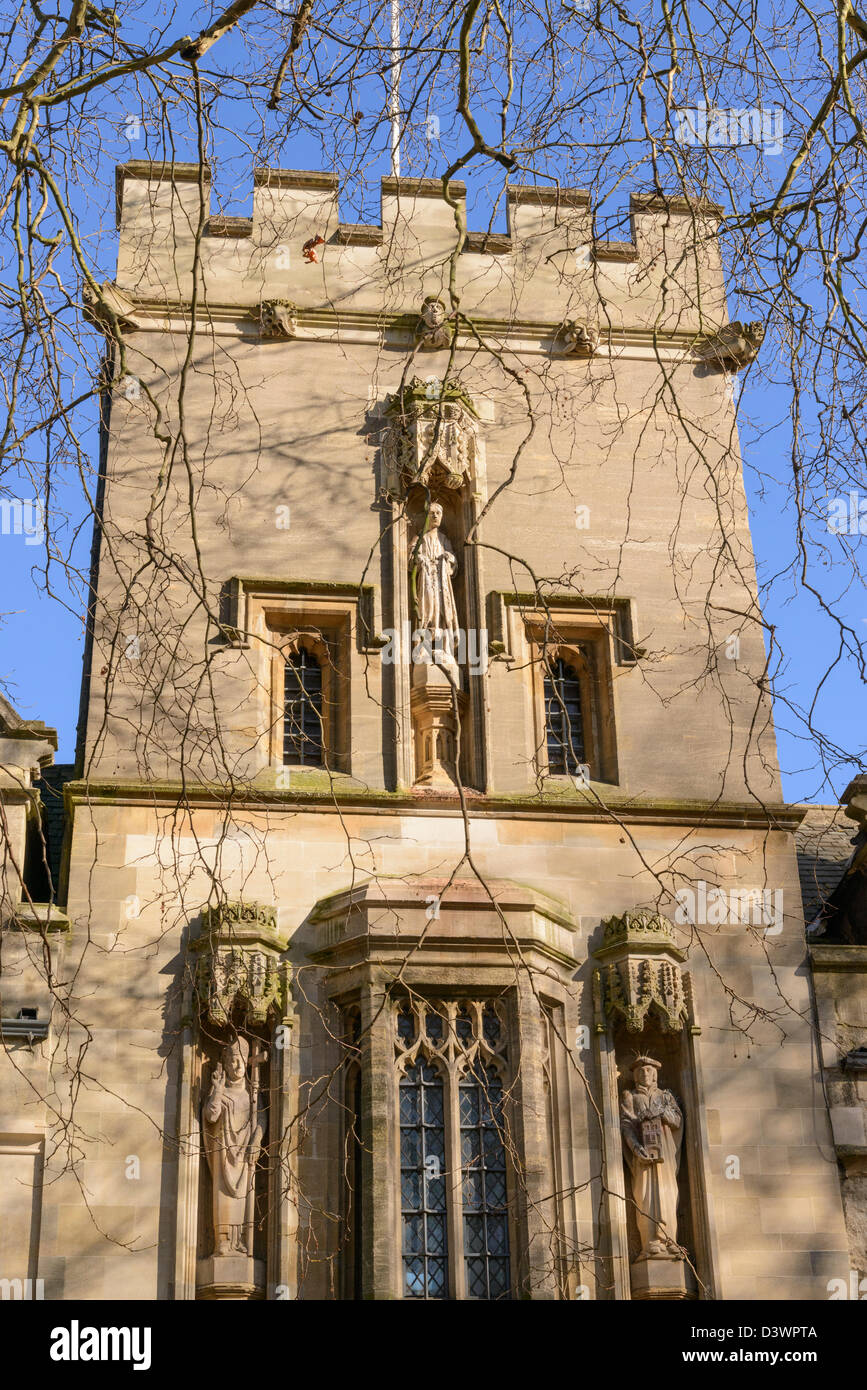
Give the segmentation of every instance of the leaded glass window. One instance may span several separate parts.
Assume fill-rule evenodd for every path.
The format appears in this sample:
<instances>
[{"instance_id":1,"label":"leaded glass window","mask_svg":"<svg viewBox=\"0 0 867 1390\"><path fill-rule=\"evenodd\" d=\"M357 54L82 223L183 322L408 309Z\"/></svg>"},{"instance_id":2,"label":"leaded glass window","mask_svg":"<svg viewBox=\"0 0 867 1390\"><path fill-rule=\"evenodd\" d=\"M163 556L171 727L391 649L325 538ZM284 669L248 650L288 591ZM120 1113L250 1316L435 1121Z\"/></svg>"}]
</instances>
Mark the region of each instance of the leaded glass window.
<instances>
[{"instance_id":1,"label":"leaded glass window","mask_svg":"<svg viewBox=\"0 0 867 1390\"><path fill-rule=\"evenodd\" d=\"M322 669L315 656L303 647L288 657L285 666L284 689L283 765L323 766L322 687Z\"/></svg>"},{"instance_id":2,"label":"leaded glass window","mask_svg":"<svg viewBox=\"0 0 867 1390\"><path fill-rule=\"evenodd\" d=\"M478 1064L460 1080L460 1109L464 1245L467 1293L470 1298L496 1300L507 1296L510 1288L506 1161L503 1138L502 1085L498 1074L493 1068Z\"/></svg>"},{"instance_id":3,"label":"leaded glass window","mask_svg":"<svg viewBox=\"0 0 867 1390\"><path fill-rule=\"evenodd\" d=\"M426 1001L417 999L400 1004L395 1011L395 1045L399 1071L399 1106L403 1296L411 1299L461 1298L491 1300L509 1298L511 1289L509 1202L506 1030L503 1001Z\"/></svg>"},{"instance_id":4,"label":"leaded glass window","mask_svg":"<svg viewBox=\"0 0 867 1390\"><path fill-rule=\"evenodd\" d=\"M547 749L548 771L555 775L574 774L585 760L585 750L580 679L576 667L559 658L546 667L544 678L545 725Z\"/></svg>"},{"instance_id":5,"label":"leaded glass window","mask_svg":"<svg viewBox=\"0 0 867 1390\"><path fill-rule=\"evenodd\" d=\"M404 1297L416 1299L442 1299L448 1297L447 1234L444 1085L442 1076L437 1068L425 1062L420 1062L406 1070L400 1081L400 1138L404 1289Z\"/></svg>"}]
</instances>

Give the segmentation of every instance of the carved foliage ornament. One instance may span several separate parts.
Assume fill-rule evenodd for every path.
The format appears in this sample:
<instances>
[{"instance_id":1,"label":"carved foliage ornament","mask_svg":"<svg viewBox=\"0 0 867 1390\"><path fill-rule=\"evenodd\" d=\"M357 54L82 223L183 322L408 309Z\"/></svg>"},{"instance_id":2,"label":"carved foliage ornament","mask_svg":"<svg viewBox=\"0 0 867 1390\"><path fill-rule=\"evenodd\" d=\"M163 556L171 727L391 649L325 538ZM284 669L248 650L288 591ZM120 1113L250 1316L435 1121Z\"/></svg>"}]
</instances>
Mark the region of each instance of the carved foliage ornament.
<instances>
[{"instance_id":1,"label":"carved foliage ornament","mask_svg":"<svg viewBox=\"0 0 867 1390\"><path fill-rule=\"evenodd\" d=\"M203 932L191 949L197 954L196 984L202 1014L214 1026L226 1025L238 1009L248 1025L265 1023L272 1013L284 1018L290 1008L289 965L281 956L287 941L278 933L275 908L254 903L231 902L205 909L202 914Z\"/></svg>"},{"instance_id":2,"label":"carved foliage ornament","mask_svg":"<svg viewBox=\"0 0 867 1390\"><path fill-rule=\"evenodd\" d=\"M385 410L390 420L381 440L389 491L396 492L417 483L427 485L435 470L444 487L455 490L475 476L477 432L475 410L470 399L457 382L439 382L434 378L426 382L416 378L406 387L390 399Z\"/></svg>"},{"instance_id":3,"label":"carved foliage ornament","mask_svg":"<svg viewBox=\"0 0 867 1390\"><path fill-rule=\"evenodd\" d=\"M604 963L594 976L597 1007L597 1027L604 1028L604 1020L612 1021L618 1015L624 1020L628 1032L637 1033L643 1031L651 1011L664 1032L678 1032L690 1022L692 1012L687 980L681 973L680 963L685 957L676 945L672 925L664 918L648 910L640 910L607 919L603 924L603 944L595 953L596 958Z\"/></svg>"}]
</instances>

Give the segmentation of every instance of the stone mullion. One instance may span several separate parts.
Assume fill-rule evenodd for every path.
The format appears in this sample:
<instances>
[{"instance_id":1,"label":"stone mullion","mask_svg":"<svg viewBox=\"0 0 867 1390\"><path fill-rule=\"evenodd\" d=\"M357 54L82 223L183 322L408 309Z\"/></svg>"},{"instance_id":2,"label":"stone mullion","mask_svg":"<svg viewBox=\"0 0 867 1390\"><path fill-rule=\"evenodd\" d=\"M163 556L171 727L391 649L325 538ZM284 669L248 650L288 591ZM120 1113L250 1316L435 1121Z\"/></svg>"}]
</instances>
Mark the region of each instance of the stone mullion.
<instances>
[{"instance_id":1,"label":"stone mullion","mask_svg":"<svg viewBox=\"0 0 867 1390\"><path fill-rule=\"evenodd\" d=\"M392 1016L386 988L376 981L363 990L361 1001L362 1051L362 1099L364 1144L362 1154L364 1199L361 1226L363 1245L362 1268L362 1295L364 1299L389 1299L399 1296L399 1159L396 1110L397 1102Z\"/></svg>"},{"instance_id":2,"label":"stone mullion","mask_svg":"<svg viewBox=\"0 0 867 1390\"><path fill-rule=\"evenodd\" d=\"M448 1197L449 1281L451 1297L459 1301L466 1299L466 1274L463 1253L463 1214L459 1078L459 1056L452 1056L447 1075L448 1115L447 1140L448 1181L447 1185Z\"/></svg>"},{"instance_id":3,"label":"stone mullion","mask_svg":"<svg viewBox=\"0 0 867 1390\"><path fill-rule=\"evenodd\" d=\"M515 1146L523 1157L524 1171L523 1189L518 1194L520 1245L516 1252L521 1268L521 1287L513 1292L549 1300L557 1296L556 1272L552 1267L550 1234L546 1217L554 1181L549 1154L547 1104L543 1061L546 1026L540 1003L527 980L521 979L517 991L518 1013L517 1023L520 1046L510 1049L511 1057L520 1059L520 1084L519 1103L512 1108Z\"/></svg>"}]
</instances>

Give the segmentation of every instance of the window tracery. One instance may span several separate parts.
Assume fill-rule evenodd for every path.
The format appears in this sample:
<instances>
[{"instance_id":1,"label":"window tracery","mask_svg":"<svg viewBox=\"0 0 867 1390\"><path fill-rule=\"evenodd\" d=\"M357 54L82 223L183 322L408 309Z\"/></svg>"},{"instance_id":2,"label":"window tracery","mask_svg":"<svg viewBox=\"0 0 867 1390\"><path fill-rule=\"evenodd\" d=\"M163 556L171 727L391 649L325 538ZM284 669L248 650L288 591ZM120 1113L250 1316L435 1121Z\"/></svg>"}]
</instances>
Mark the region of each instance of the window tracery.
<instances>
[{"instance_id":1,"label":"window tracery","mask_svg":"<svg viewBox=\"0 0 867 1390\"><path fill-rule=\"evenodd\" d=\"M508 1069L508 1021L504 1000L426 1000L413 997L395 1005L394 1036L399 1098L401 1245L404 1298L501 1300L510 1296L511 1286L508 1152L510 1147L507 1105Z\"/></svg>"}]
</instances>

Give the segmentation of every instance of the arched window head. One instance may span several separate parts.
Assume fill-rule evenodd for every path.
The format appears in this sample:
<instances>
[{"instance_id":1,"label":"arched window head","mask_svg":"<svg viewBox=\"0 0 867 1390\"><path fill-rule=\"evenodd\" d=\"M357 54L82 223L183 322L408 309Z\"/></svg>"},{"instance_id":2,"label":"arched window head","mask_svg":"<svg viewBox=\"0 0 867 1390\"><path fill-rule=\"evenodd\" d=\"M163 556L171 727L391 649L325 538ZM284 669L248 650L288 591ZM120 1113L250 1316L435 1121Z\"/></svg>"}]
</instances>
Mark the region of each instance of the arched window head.
<instances>
[{"instance_id":1,"label":"arched window head","mask_svg":"<svg viewBox=\"0 0 867 1390\"><path fill-rule=\"evenodd\" d=\"M283 765L323 766L322 669L315 656L303 646L287 657L285 667L284 688Z\"/></svg>"},{"instance_id":2,"label":"arched window head","mask_svg":"<svg viewBox=\"0 0 867 1390\"><path fill-rule=\"evenodd\" d=\"M576 666L559 656L546 668L544 679L545 720L548 772L554 775L572 775L585 761L585 743L580 679Z\"/></svg>"}]
</instances>

